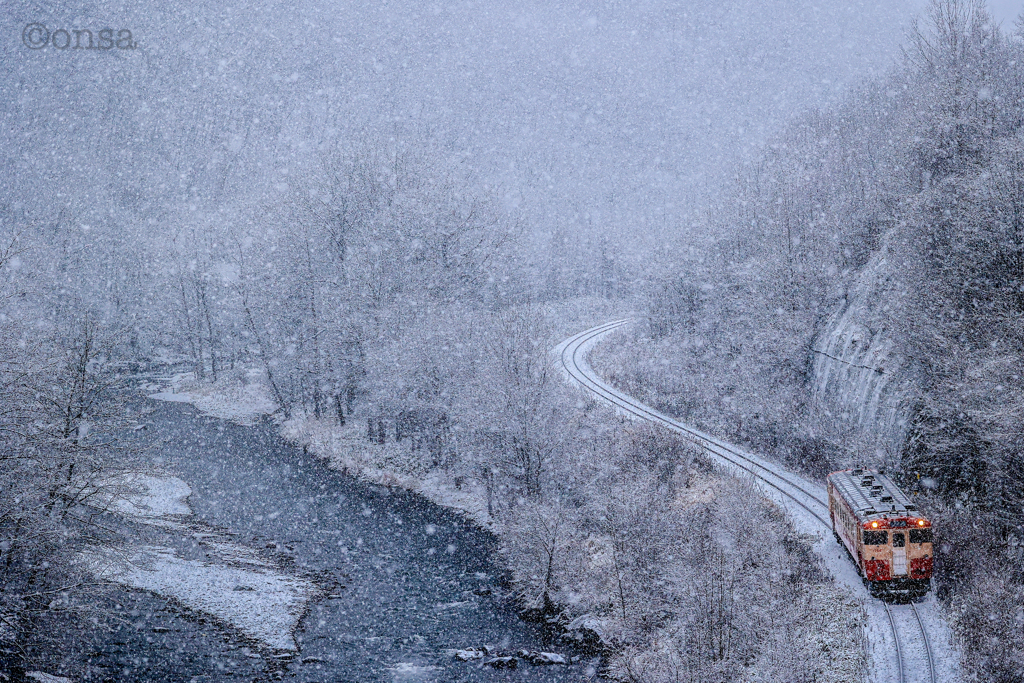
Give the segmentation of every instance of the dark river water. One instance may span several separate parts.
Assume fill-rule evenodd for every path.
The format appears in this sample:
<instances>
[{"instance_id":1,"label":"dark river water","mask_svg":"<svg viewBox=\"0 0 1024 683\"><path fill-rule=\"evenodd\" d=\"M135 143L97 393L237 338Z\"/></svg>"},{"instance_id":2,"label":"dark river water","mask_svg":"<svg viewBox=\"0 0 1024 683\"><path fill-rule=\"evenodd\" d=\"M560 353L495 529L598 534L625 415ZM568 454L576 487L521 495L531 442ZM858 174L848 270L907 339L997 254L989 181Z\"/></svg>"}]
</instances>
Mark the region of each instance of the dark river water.
<instances>
[{"instance_id":1,"label":"dark river water","mask_svg":"<svg viewBox=\"0 0 1024 683\"><path fill-rule=\"evenodd\" d=\"M407 492L357 482L283 440L269 421L249 428L198 415L190 405L151 401L151 438L168 440L151 454L155 464L186 481L194 491L188 501L198 521L233 533L237 542L263 549L300 575L310 577L326 588L322 597L312 602L295 635L301 651L292 658L279 658L205 617L179 608L158 597L127 591L104 599L125 602L127 621L101 634L88 634L91 678L98 680L179 680L418 681L537 681L586 680L589 664L534 666L521 661L513 672L455 660L449 650L489 644L503 650L551 650L570 655L570 649L548 641L539 626L522 621L504 595L497 570L489 559L496 540L449 511Z\"/></svg>"}]
</instances>

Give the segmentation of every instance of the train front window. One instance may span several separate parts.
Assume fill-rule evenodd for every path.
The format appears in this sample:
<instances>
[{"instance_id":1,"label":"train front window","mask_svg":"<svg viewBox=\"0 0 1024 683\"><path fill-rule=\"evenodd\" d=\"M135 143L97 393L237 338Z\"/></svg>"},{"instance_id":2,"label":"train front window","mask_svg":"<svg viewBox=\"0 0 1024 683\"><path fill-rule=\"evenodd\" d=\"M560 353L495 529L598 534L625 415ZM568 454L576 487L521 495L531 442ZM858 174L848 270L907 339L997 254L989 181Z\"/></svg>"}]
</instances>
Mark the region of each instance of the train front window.
<instances>
[{"instance_id":1,"label":"train front window","mask_svg":"<svg viewBox=\"0 0 1024 683\"><path fill-rule=\"evenodd\" d=\"M905 541L906 543L905 535L903 532L893 532L893 547L905 547Z\"/></svg>"},{"instance_id":2,"label":"train front window","mask_svg":"<svg viewBox=\"0 0 1024 683\"><path fill-rule=\"evenodd\" d=\"M909 533L910 535L909 541L912 543L932 543L933 539L933 534L932 529L911 529Z\"/></svg>"},{"instance_id":3,"label":"train front window","mask_svg":"<svg viewBox=\"0 0 1024 683\"><path fill-rule=\"evenodd\" d=\"M863 541L864 545L885 545L888 541L888 531L871 531L865 530L863 533Z\"/></svg>"}]
</instances>

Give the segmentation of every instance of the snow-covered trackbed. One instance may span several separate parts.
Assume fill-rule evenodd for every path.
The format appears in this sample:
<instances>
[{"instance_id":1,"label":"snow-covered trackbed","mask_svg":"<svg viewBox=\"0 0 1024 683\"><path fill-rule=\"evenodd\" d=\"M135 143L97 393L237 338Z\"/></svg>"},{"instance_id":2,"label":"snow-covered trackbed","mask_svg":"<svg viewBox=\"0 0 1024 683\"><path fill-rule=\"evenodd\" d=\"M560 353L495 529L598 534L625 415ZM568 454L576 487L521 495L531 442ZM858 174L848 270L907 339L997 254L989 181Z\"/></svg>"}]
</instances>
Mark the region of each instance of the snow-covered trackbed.
<instances>
[{"instance_id":1,"label":"snow-covered trackbed","mask_svg":"<svg viewBox=\"0 0 1024 683\"><path fill-rule=\"evenodd\" d=\"M801 526L826 539L831 538L827 493L823 487L787 471L780 466L676 420L646 405L613 387L600 378L589 364L588 355L593 346L607 335L629 324L632 319L622 319L594 327L561 342L555 350L560 367L586 390L614 406L617 411L630 417L658 424L678 434L701 448L716 461L729 470L753 478L769 496L787 508ZM955 665L946 659L938 663L933 653L926 624L941 623L934 613L923 619L917 605L892 605L872 599L856 579L852 563L840 554L838 559L847 566L837 565L835 552L823 552L823 544L819 542L816 549L839 579L851 586L864 602L876 636L885 636L881 641L888 644L888 652L873 651L873 679L879 683L938 683L937 668L954 669L943 673L941 681L955 680ZM936 608L932 597L924 608L933 613Z\"/></svg>"}]
</instances>

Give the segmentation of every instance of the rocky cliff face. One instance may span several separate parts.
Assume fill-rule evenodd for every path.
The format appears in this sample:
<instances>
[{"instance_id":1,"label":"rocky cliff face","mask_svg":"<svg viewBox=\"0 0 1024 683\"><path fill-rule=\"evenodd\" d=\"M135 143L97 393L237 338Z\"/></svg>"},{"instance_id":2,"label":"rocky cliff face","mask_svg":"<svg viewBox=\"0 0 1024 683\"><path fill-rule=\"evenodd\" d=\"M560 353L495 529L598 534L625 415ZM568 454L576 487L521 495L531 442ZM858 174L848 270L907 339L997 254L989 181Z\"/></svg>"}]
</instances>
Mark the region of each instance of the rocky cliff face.
<instances>
[{"instance_id":1,"label":"rocky cliff face","mask_svg":"<svg viewBox=\"0 0 1024 683\"><path fill-rule=\"evenodd\" d=\"M904 297L895 270L898 265L890 261L883 249L863 269L848 291L844 300L816 337L812 346L811 402L813 419L823 435L846 447L850 464L858 463L882 465L894 462L906 437L914 401L921 383L921 372L916 362L901 352L900 309Z\"/></svg>"}]
</instances>

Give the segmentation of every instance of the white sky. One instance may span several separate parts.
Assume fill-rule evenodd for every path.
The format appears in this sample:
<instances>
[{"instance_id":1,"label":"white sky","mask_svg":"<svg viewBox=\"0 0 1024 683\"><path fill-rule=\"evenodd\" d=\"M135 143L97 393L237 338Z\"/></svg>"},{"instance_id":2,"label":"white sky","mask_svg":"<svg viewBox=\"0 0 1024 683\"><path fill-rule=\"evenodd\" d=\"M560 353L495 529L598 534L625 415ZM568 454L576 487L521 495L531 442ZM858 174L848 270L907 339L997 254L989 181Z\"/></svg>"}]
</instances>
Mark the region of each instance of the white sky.
<instances>
[{"instance_id":1,"label":"white sky","mask_svg":"<svg viewBox=\"0 0 1024 683\"><path fill-rule=\"evenodd\" d=\"M987 0L986 4L989 11L996 21L1001 22L1003 29L1008 31L1013 30L1016 19L1024 8L1024 2L1021 0ZM928 5L929 0L914 0L911 6L917 6L922 13Z\"/></svg>"},{"instance_id":2,"label":"white sky","mask_svg":"<svg viewBox=\"0 0 1024 683\"><path fill-rule=\"evenodd\" d=\"M1004 30L1012 30L1016 19L1024 7L1024 3L1019 0L989 0L987 4L991 13L996 20L1002 22Z\"/></svg>"}]
</instances>

